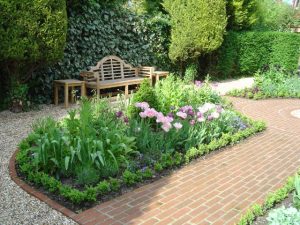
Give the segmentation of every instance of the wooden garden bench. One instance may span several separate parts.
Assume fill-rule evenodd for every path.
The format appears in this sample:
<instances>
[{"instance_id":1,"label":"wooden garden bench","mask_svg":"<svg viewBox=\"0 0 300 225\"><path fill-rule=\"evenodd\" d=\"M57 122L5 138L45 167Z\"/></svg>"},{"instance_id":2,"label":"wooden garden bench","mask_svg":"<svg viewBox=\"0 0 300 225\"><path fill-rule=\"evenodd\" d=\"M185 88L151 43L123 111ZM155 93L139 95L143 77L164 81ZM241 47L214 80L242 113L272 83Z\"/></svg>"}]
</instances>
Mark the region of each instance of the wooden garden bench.
<instances>
[{"instance_id":1,"label":"wooden garden bench","mask_svg":"<svg viewBox=\"0 0 300 225\"><path fill-rule=\"evenodd\" d=\"M96 89L97 93L97 96L100 96L100 90L105 89L119 87L125 87L125 95L127 98L128 94L128 89L129 85L137 85L141 83L145 78L152 79L154 72L154 67L142 67L136 68L131 65L124 62L123 60L116 56L107 56L97 63L97 66L91 67L90 71L85 71L80 74L84 78L86 88Z\"/></svg>"}]
</instances>

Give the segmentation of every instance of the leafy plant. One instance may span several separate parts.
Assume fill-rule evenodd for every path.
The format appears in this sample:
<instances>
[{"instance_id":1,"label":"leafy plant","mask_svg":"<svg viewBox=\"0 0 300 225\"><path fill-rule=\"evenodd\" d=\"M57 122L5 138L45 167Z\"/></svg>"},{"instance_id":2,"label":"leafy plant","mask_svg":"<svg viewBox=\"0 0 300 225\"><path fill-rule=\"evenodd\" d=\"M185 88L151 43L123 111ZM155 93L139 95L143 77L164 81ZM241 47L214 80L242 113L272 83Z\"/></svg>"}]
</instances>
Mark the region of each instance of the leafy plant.
<instances>
[{"instance_id":1,"label":"leafy plant","mask_svg":"<svg viewBox=\"0 0 300 225\"><path fill-rule=\"evenodd\" d=\"M194 83L195 79L196 78L198 73L197 70L197 66L196 64L192 64L188 66L185 72L184 79L184 80L186 83L190 83L190 82Z\"/></svg>"},{"instance_id":2,"label":"leafy plant","mask_svg":"<svg viewBox=\"0 0 300 225\"><path fill-rule=\"evenodd\" d=\"M300 212L296 209L292 207L289 208L285 208L283 205L283 207L276 209L272 210L269 214L267 220L270 222L267 224L272 225L299 225L300 223Z\"/></svg>"},{"instance_id":3,"label":"leafy plant","mask_svg":"<svg viewBox=\"0 0 300 225\"><path fill-rule=\"evenodd\" d=\"M295 208L300 209L300 179L298 173L295 177L294 186L295 184L295 189L293 197L293 203L294 207L297 207Z\"/></svg>"},{"instance_id":4,"label":"leafy plant","mask_svg":"<svg viewBox=\"0 0 300 225\"><path fill-rule=\"evenodd\" d=\"M81 185L87 185L94 184L98 182L100 178L99 172L92 166L84 165L84 166L76 168L76 182Z\"/></svg>"},{"instance_id":5,"label":"leafy plant","mask_svg":"<svg viewBox=\"0 0 300 225\"><path fill-rule=\"evenodd\" d=\"M187 1L175 0L164 0L164 6L166 10L170 15L171 19L171 43L169 53L170 58L174 61L180 60L181 61L186 61L189 59L194 59L198 57L202 54L208 53L218 48L222 44L224 31L226 26L226 20L225 1L221 0L217 0L213 2L202 0L191 0Z\"/></svg>"}]
</instances>

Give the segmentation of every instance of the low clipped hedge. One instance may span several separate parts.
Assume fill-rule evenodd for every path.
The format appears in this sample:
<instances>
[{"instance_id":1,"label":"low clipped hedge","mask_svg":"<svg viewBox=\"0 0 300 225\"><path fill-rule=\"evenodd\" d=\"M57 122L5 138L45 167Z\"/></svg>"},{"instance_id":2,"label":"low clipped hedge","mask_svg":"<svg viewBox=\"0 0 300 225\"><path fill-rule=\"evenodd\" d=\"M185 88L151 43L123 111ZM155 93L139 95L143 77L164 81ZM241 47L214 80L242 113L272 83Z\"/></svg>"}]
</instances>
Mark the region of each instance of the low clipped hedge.
<instances>
[{"instance_id":1,"label":"low clipped hedge","mask_svg":"<svg viewBox=\"0 0 300 225\"><path fill-rule=\"evenodd\" d=\"M241 218L237 225L252 225L256 218L266 215L267 212L275 206L275 204L281 203L285 198L287 198L290 193L295 190L294 182L295 176L290 176L292 177L289 177L284 185L276 191L269 194L267 196L265 199L263 204L256 204L251 207Z\"/></svg>"},{"instance_id":2,"label":"low clipped hedge","mask_svg":"<svg viewBox=\"0 0 300 225\"><path fill-rule=\"evenodd\" d=\"M269 32L250 31L246 32L228 32L220 49L215 53L217 58L216 63L212 63L209 69L211 74L220 77L232 77L242 75L253 75L256 71L260 69L265 65L279 65L285 68L285 69L294 71L297 69L300 52L300 35L294 33L282 32Z\"/></svg>"},{"instance_id":3,"label":"low clipped hedge","mask_svg":"<svg viewBox=\"0 0 300 225\"><path fill-rule=\"evenodd\" d=\"M165 170L179 167L190 162L193 159L221 148L230 145L232 145L258 132L263 131L266 127L265 122L254 121L244 116L241 116L244 121L249 125L249 127L234 134L225 134L219 139L214 140L210 143L206 145L202 145L197 148L192 148L184 155L176 151L173 155L166 154L162 156L161 160L156 163L153 168L139 171L133 173L128 170L124 171L120 178L112 178L102 181L95 186L87 186L84 190L80 190L61 183L60 181L43 172L35 171L30 161L30 157L28 154L30 147L31 139L30 141L30 136L22 141L19 146L19 151L16 157L17 169L20 174L24 177L26 181L38 187L42 187L45 190L59 196L75 205L78 205L84 202L95 202L99 198L108 194L120 192L121 187L124 186L129 187L153 178L154 173L158 175Z\"/></svg>"}]
</instances>

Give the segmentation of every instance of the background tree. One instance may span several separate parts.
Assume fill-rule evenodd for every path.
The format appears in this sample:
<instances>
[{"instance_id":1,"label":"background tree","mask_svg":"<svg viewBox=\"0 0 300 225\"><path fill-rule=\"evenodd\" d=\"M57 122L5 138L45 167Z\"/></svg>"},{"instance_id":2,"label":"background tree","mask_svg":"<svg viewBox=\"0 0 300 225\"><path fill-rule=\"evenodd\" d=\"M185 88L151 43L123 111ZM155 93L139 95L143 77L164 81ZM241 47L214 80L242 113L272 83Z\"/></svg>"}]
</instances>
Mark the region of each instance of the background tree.
<instances>
[{"instance_id":1,"label":"background tree","mask_svg":"<svg viewBox=\"0 0 300 225\"><path fill-rule=\"evenodd\" d=\"M66 9L66 2L54 0L41 0L37 1L27 0L0 0L0 65L1 83L8 87L12 83L23 83L29 78L34 70L41 65L57 61L63 56L63 52L66 39L67 22Z\"/></svg>"},{"instance_id":2,"label":"background tree","mask_svg":"<svg viewBox=\"0 0 300 225\"><path fill-rule=\"evenodd\" d=\"M258 6L258 0L227 0L226 3L226 7L228 18L228 22L227 29L230 30L245 30L249 29L257 22L258 18L257 12Z\"/></svg>"},{"instance_id":3,"label":"background tree","mask_svg":"<svg viewBox=\"0 0 300 225\"><path fill-rule=\"evenodd\" d=\"M226 12L224 0L164 0L164 6L166 10L170 15L172 31L171 32L171 43L169 53L170 58L174 61L180 60L181 61L186 61L196 59L201 55L212 51L218 48L222 43L226 25Z\"/></svg>"}]
</instances>

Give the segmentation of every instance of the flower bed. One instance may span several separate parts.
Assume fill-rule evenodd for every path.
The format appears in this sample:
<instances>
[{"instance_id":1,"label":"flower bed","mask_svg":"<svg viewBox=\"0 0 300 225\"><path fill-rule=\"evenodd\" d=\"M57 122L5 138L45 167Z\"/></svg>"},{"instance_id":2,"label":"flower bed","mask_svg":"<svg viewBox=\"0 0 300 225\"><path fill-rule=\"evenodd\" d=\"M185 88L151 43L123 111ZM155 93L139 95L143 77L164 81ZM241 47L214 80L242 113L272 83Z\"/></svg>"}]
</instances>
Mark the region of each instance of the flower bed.
<instances>
[{"instance_id":1,"label":"flower bed","mask_svg":"<svg viewBox=\"0 0 300 225\"><path fill-rule=\"evenodd\" d=\"M19 175L29 183L38 187L66 206L76 211L90 206L94 203L120 194L126 189L157 179L168 171L181 166L195 158L234 143L264 129L266 125L262 122L255 122L234 111L206 84L193 86L184 84L183 81L170 77L157 85L154 89L150 87L148 82L144 82L140 90L133 98L128 106L124 101L112 108L106 100L84 100L79 110L70 111L68 117L58 122L50 118L43 119L33 125L33 132L20 143L16 161Z\"/></svg>"},{"instance_id":2,"label":"flower bed","mask_svg":"<svg viewBox=\"0 0 300 225\"><path fill-rule=\"evenodd\" d=\"M240 90L233 90L226 94L236 97L243 97L256 100L260 99L271 98L300 98L300 81L299 77L295 74L284 70L280 68L272 67L262 71L258 71L255 76L255 82L253 87Z\"/></svg>"}]
</instances>

